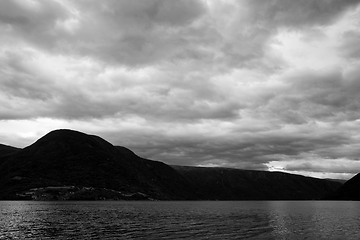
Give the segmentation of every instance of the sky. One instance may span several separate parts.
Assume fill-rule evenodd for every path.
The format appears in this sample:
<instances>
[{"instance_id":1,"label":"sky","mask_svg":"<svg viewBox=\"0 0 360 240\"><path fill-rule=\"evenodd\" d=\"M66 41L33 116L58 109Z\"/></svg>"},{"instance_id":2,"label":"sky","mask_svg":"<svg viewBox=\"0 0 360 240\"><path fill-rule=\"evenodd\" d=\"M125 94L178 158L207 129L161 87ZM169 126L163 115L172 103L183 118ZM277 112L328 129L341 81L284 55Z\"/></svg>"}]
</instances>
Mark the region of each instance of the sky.
<instances>
[{"instance_id":1,"label":"sky","mask_svg":"<svg viewBox=\"0 0 360 240\"><path fill-rule=\"evenodd\" d=\"M360 171L360 0L141 0L0 0L0 143L22 148L29 145L52 130L66 128L100 136L113 144L128 147L141 157L162 161L168 164L280 171L322 178L349 178Z\"/></svg>"}]
</instances>

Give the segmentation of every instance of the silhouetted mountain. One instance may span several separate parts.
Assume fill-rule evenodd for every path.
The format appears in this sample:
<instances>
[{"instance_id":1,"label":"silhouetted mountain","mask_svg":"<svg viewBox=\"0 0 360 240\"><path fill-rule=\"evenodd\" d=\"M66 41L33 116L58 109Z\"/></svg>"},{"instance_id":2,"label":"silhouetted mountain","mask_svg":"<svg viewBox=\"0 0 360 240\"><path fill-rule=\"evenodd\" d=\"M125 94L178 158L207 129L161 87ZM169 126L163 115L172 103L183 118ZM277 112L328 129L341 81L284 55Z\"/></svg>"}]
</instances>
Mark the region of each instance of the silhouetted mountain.
<instances>
[{"instance_id":1,"label":"silhouetted mountain","mask_svg":"<svg viewBox=\"0 0 360 240\"><path fill-rule=\"evenodd\" d=\"M320 199L328 193L333 191L340 187L341 183L314 178L280 172L272 172L249 170L245 170L225 168L210 168L198 167L176 166L172 166L190 182L194 184L196 189L203 194L206 199L219 200L293 200Z\"/></svg>"},{"instance_id":2,"label":"silhouetted mountain","mask_svg":"<svg viewBox=\"0 0 360 240\"><path fill-rule=\"evenodd\" d=\"M20 150L21 150L21 149L6 145L0 144L0 156L2 156L8 154L14 153Z\"/></svg>"},{"instance_id":3,"label":"silhouetted mountain","mask_svg":"<svg viewBox=\"0 0 360 240\"><path fill-rule=\"evenodd\" d=\"M323 199L328 200L360 200L360 173L347 181L336 191L332 194L330 194Z\"/></svg>"},{"instance_id":4,"label":"silhouetted mountain","mask_svg":"<svg viewBox=\"0 0 360 240\"><path fill-rule=\"evenodd\" d=\"M196 195L183 177L172 168L164 163L142 159L129 150L123 147L116 147L99 137L70 130L56 130L46 135L31 145L13 154L0 165L0 198L14 198L16 194L31 189L52 186L75 186L80 188L91 187L114 190L123 193L128 196L137 193L145 194L148 198L163 199L193 199Z\"/></svg>"},{"instance_id":5,"label":"silhouetted mountain","mask_svg":"<svg viewBox=\"0 0 360 240\"><path fill-rule=\"evenodd\" d=\"M242 200L303 199L317 199L335 190L341 185L340 183L284 173L218 168L204 168L175 166L171 167L161 162L141 158L125 147L114 146L100 137L69 130L57 130L49 133L31 145L23 149L3 147L5 154L0 156L0 199L76 200L115 199L132 200L137 199L184 200Z\"/></svg>"}]
</instances>

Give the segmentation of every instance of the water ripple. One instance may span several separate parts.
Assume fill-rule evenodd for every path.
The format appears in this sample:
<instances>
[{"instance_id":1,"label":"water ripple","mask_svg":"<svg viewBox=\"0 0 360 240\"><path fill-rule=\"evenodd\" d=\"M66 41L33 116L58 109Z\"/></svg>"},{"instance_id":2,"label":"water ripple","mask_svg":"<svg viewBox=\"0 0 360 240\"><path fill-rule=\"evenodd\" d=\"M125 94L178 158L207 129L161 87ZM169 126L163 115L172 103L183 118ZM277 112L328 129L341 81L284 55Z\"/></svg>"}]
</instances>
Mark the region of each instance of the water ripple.
<instances>
[{"instance_id":1,"label":"water ripple","mask_svg":"<svg viewBox=\"0 0 360 240\"><path fill-rule=\"evenodd\" d=\"M241 202L88 202L32 202L2 201L0 205L0 239L157 239L360 239L360 233L358 229L360 221L360 203L355 202L275 202L253 202L249 201Z\"/></svg>"}]
</instances>

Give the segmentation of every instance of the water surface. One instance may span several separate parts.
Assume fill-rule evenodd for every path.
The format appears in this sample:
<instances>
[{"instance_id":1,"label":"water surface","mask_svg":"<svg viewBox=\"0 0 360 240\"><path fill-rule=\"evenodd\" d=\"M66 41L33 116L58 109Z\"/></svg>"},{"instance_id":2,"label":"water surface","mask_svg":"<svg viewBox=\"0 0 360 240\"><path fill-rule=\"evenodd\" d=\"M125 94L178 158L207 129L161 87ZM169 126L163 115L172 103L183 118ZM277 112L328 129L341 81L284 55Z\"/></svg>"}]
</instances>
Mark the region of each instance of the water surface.
<instances>
[{"instance_id":1,"label":"water surface","mask_svg":"<svg viewBox=\"0 0 360 240\"><path fill-rule=\"evenodd\" d=\"M117 201L85 202L44 202L22 201L0 201L0 239L360 239L360 202L342 201L222 201L143 202L121 202Z\"/></svg>"}]
</instances>

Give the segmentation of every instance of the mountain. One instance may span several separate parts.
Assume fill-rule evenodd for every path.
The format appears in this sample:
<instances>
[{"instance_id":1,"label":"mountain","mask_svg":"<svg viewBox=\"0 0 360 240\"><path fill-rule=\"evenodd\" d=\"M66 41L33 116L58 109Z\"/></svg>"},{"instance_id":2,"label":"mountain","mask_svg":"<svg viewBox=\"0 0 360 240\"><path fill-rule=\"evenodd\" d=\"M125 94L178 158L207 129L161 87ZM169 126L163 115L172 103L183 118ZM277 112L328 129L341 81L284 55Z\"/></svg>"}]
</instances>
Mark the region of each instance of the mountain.
<instances>
[{"instance_id":1,"label":"mountain","mask_svg":"<svg viewBox=\"0 0 360 240\"><path fill-rule=\"evenodd\" d=\"M65 193L71 198L103 198L100 192L107 191L106 196L113 190L115 198L127 197L135 195L141 198L150 198L167 200L176 199L193 199L196 195L185 179L172 168L164 163L142 159L131 151L123 147L116 147L99 137L70 130L56 130L49 133L31 145L12 154L4 160L0 159L0 198L11 199L17 196L24 196L36 191L36 195L46 195L48 191L47 187L76 187L77 192L85 192L81 195L70 196L72 193L58 191L58 195L62 198ZM90 187L94 188L93 192L84 191Z\"/></svg>"},{"instance_id":2,"label":"mountain","mask_svg":"<svg viewBox=\"0 0 360 240\"><path fill-rule=\"evenodd\" d=\"M4 154L0 154L0 199L70 200L149 200L153 199L162 200L278 200L318 199L334 191L341 186L341 183L285 173L219 168L208 168L177 166L170 166L158 161L149 160L140 157L127 148L119 146L114 146L100 137L71 130L56 130L47 134L28 147L22 149L0 146Z\"/></svg>"},{"instance_id":3,"label":"mountain","mask_svg":"<svg viewBox=\"0 0 360 240\"><path fill-rule=\"evenodd\" d=\"M224 168L209 168L199 167L171 166L175 169L189 181L193 183L195 188L207 199L216 200L301 200L320 199L327 194L334 191L340 187L341 183L314 178L280 172L273 172Z\"/></svg>"},{"instance_id":4,"label":"mountain","mask_svg":"<svg viewBox=\"0 0 360 240\"><path fill-rule=\"evenodd\" d=\"M327 195L324 199L325 200L360 200L360 173L359 173L347 181L336 191L332 194Z\"/></svg>"},{"instance_id":5,"label":"mountain","mask_svg":"<svg viewBox=\"0 0 360 240\"><path fill-rule=\"evenodd\" d=\"M11 146L0 144L0 156L6 155L9 154L14 153L20 150L21 149L17 148Z\"/></svg>"},{"instance_id":6,"label":"mountain","mask_svg":"<svg viewBox=\"0 0 360 240\"><path fill-rule=\"evenodd\" d=\"M337 179L325 178L325 180L331 181L338 182L342 184L343 184L348 180L342 179Z\"/></svg>"}]
</instances>

